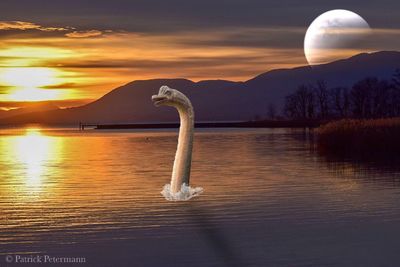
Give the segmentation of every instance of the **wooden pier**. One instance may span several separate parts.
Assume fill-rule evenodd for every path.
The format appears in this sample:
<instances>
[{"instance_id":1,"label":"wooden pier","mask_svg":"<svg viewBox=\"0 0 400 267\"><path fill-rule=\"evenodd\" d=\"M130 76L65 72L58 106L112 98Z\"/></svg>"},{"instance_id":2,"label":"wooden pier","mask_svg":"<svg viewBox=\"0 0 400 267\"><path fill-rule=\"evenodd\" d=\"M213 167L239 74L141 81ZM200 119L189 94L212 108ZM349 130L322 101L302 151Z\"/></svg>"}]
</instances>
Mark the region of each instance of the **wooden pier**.
<instances>
[{"instance_id":1,"label":"wooden pier","mask_svg":"<svg viewBox=\"0 0 400 267\"><path fill-rule=\"evenodd\" d=\"M83 131L84 130L86 129L84 128L94 128L96 129L99 125L100 124L86 123L81 123L80 121L79 126L79 130Z\"/></svg>"}]
</instances>

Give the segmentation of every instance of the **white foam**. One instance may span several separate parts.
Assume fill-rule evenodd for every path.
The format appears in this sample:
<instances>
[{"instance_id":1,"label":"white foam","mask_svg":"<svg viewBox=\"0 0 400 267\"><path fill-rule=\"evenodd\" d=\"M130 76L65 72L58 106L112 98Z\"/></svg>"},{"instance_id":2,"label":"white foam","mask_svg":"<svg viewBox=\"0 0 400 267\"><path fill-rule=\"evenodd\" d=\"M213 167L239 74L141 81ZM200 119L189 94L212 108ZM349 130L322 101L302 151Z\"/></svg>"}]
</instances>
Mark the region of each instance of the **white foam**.
<instances>
[{"instance_id":1,"label":"white foam","mask_svg":"<svg viewBox=\"0 0 400 267\"><path fill-rule=\"evenodd\" d=\"M175 193L172 193L170 189L171 185L170 184L166 184L161 192L161 194L167 199L165 200L174 201L185 201L190 199L199 195L204 191L202 187L197 187L193 188L185 184L182 184L181 189L181 190Z\"/></svg>"}]
</instances>

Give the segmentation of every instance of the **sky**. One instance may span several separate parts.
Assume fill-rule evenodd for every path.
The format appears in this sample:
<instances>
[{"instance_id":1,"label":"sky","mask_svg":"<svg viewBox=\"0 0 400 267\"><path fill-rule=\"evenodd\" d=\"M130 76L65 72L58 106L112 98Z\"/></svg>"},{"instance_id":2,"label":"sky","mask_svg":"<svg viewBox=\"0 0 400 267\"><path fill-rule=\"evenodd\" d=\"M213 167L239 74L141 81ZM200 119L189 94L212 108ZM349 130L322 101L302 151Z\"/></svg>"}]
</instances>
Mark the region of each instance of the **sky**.
<instances>
[{"instance_id":1,"label":"sky","mask_svg":"<svg viewBox=\"0 0 400 267\"><path fill-rule=\"evenodd\" d=\"M311 22L322 13L332 9L348 9L360 15L370 25L372 32L370 38L343 52L342 57L356 53L384 50L400 50L400 0L362 1L305 1L283 0L279 1L257 0L204 0L200 1L164 0L126 1L44 0L1 0L0 5L0 110L24 106L25 101L40 101L53 100L60 108L81 105L100 97L116 87L138 79L167 78L187 78L195 81L207 79L222 79L243 81L270 70L280 68L289 68L308 64L303 51L304 36Z\"/></svg>"}]
</instances>

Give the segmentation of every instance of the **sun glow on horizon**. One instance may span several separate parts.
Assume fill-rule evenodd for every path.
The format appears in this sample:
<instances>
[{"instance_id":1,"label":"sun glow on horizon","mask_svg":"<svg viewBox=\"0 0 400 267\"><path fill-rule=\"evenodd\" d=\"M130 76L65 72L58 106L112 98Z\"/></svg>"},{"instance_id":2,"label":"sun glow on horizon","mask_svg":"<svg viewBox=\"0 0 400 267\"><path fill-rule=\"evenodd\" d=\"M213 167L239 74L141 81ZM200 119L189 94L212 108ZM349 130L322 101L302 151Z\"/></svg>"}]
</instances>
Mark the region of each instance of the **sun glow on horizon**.
<instances>
[{"instance_id":1,"label":"sun glow on horizon","mask_svg":"<svg viewBox=\"0 0 400 267\"><path fill-rule=\"evenodd\" d=\"M27 88L33 88L51 85L56 82L56 70L49 68L38 68L34 67L34 68L25 67L23 68L6 68L3 72L1 76L3 81L8 84L13 86Z\"/></svg>"},{"instance_id":2,"label":"sun glow on horizon","mask_svg":"<svg viewBox=\"0 0 400 267\"><path fill-rule=\"evenodd\" d=\"M33 67L23 67L19 68L4 68L4 70L0 72L0 83L12 88L6 96L7 100L12 101L38 101L57 100L66 97L68 94L67 90L53 89L46 89L46 87L54 86L64 81L59 70L53 68Z\"/></svg>"},{"instance_id":3,"label":"sun glow on horizon","mask_svg":"<svg viewBox=\"0 0 400 267\"><path fill-rule=\"evenodd\" d=\"M70 107L72 102L98 99L113 89L135 80L182 77L195 81L211 79L223 79L241 81L263 72L271 57L276 51L268 47L262 48L255 48L219 45L209 47L200 44L204 41L217 42L236 33L238 29L228 29L223 31L203 31L191 36L190 31L171 34L160 33L152 35L141 34L134 32L105 32L99 37L71 38L60 32L54 32L51 36L41 32L31 36L7 36L0 47L0 102L4 102L3 108L14 107L20 107L22 102L45 101L53 101L58 106ZM277 53L296 53L290 59L304 60L302 54L291 49L284 48ZM284 56L282 60L274 61L272 65L282 67L290 67L294 63L288 62ZM270 30L256 30L256 34L267 34ZM1 76L2 71L11 72L6 75L6 83ZM27 80L34 73L38 74L36 78ZM55 77L61 78L54 82Z\"/></svg>"},{"instance_id":4,"label":"sun glow on horizon","mask_svg":"<svg viewBox=\"0 0 400 267\"><path fill-rule=\"evenodd\" d=\"M80 98L76 91L79 87L81 83L85 83L85 79L79 76L77 72L60 68L56 62L66 59L73 59L78 57L78 53L70 49L47 47L32 47L27 45L25 46L10 46L0 50L0 57L4 58L0 63L0 87L2 91L0 95L0 101L13 102L25 102L56 101Z\"/></svg>"}]
</instances>

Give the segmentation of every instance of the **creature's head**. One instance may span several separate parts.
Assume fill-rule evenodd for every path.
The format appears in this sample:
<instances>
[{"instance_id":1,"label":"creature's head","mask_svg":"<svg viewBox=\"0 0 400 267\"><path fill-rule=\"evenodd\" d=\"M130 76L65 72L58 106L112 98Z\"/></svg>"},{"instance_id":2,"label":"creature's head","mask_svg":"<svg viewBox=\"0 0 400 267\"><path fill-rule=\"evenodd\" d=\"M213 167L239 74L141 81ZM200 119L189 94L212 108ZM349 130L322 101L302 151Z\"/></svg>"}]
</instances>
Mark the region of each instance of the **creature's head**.
<instances>
[{"instance_id":1,"label":"creature's head","mask_svg":"<svg viewBox=\"0 0 400 267\"><path fill-rule=\"evenodd\" d=\"M183 94L177 90L170 88L167 86L162 86L159 90L159 91L158 95L154 95L152 96L152 100L155 106L157 106L157 107L162 105L166 106L181 107L191 107L191 104L188 98Z\"/></svg>"}]
</instances>

